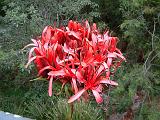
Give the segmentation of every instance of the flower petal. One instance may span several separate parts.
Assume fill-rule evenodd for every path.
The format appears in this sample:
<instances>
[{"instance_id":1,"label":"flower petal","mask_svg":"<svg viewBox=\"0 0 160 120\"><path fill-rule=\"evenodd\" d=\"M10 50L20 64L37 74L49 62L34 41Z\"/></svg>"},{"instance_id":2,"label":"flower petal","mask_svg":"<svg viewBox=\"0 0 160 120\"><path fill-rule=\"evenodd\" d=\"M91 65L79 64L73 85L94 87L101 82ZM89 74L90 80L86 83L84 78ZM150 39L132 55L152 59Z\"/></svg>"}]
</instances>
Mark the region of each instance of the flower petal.
<instances>
[{"instance_id":1,"label":"flower petal","mask_svg":"<svg viewBox=\"0 0 160 120\"><path fill-rule=\"evenodd\" d=\"M118 84L118 83L108 79L103 79L99 82L102 83L113 85L117 86Z\"/></svg>"},{"instance_id":2,"label":"flower petal","mask_svg":"<svg viewBox=\"0 0 160 120\"><path fill-rule=\"evenodd\" d=\"M78 98L87 90L83 89L81 90L71 97L70 98L68 101L68 103L71 103L78 99Z\"/></svg>"},{"instance_id":3,"label":"flower petal","mask_svg":"<svg viewBox=\"0 0 160 120\"><path fill-rule=\"evenodd\" d=\"M124 60L126 60L124 56L118 53L113 52L115 53L113 54L115 54L120 58Z\"/></svg>"},{"instance_id":4,"label":"flower petal","mask_svg":"<svg viewBox=\"0 0 160 120\"><path fill-rule=\"evenodd\" d=\"M55 71L51 71L47 74L50 76L65 76L66 74L66 73L62 68L61 70Z\"/></svg>"},{"instance_id":5,"label":"flower petal","mask_svg":"<svg viewBox=\"0 0 160 120\"><path fill-rule=\"evenodd\" d=\"M27 47L34 46L35 48L36 45L32 43L27 45L21 50L23 50L27 48Z\"/></svg>"},{"instance_id":6,"label":"flower petal","mask_svg":"<svg viewBox=\"0 0 160 120\"><path fill-rule=\"evenodd\" d=\"M38 75L41 75L42 72L46 70L57 70L53 67L51 66L47 66L45 67L40 70L39 69Z\"/></svg>"},{"instance_id":7,"label":"flower petal","mask_svg":"<svg viewBox=\"0 0 160 120\"><path fill-rule=\"evenodd\" d=\"M53 78L52 75L49 81L49 84L48 93L51 98L52 94L52 86Z\"/></svg>"},{"instance_id":8,"label":"flower petal","mask_svg":"<svg viewBox=\"0 0 160 120\"><path fill-rule=\"evenodd\" d=\"M114 53L110 53L106 56L109 58L113 58L111 57L116 58L117 58L117 55Z\"/></svg>"},{"instance_id":9,"label":"flower petal","mask_svg":"<svg viewBox=\"0 0 160 120\"><path fill-rule=\"evenodd\" d=\"M76 79L72 78L72 83L75 94L78 92L78 87L77 86Z\"/></svg>"},{"instance_id":10,"label":"flower petal","mask_svg":"<svg viewBox=\"0 0 160 120\"><path fill-rule=\"evenodd\" d=\"M100 95L96 90L92 90L93 94L95 97L97 103L102 103L103 101L102 97Z\"/></svg>"},{"instance_id":11,"label":"flower petal","mask_svg":"<svg viewBox=\"0 0 160 120\"><path fill-rule=\"evenodd\" d=\"M104 66L102 65L101 64L97 71L97 78L104 69Z\"/></svg>"},{"instance_id":12,"label":"flower petal","mask_svg":"<svg viewBox=\"0 0 160 120\"><path fill-rule=\"evenodd\" d=\"M110 67L112 63L112 58L108 58L107 63L108 67L110 68Z\"/></svg>"},{"instance_id":13,"label":"flower petal","mask_svg":"<svg viewBox=\"0 0 160 120\"><path fill-rule=\"evenodd\" d=\"M29 60L32 56L33 51L38 47L34 47L32 48L31 48L29 52L28 58Z\"/></svg>"},{"instance_id":14,"label":"flower petal","mask_svg":"<svg viewBox=\"0 0 160 120\"><path fill-rule=\"evenodd\" d=\"M37 58L37 56L35 56L29 59L27 65L26 63L25 68L27 68L31 62Z\"/></svg>"}]
</instances>

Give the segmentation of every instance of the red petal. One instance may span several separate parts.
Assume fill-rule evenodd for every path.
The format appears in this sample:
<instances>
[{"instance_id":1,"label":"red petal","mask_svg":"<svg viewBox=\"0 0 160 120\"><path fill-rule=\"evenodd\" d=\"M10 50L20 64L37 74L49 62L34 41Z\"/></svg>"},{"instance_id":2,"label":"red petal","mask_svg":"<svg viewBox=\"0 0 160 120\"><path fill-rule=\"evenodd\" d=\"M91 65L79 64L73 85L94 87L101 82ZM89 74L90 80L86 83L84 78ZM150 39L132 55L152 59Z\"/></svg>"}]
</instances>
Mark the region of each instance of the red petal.
<instances>
[{"instance_id":1,"label":"red petal","mask_svg":"<svg viewBox=\"0 0 160 120\"><path fill-rule=\"evenodd\" d=\"M99 82L101 83L113 85L117 86L118 84L118 83L108 79L103 79Z\"/></svg>"},{"instance_id":2,"label":"red petal","mask_svg":"<svg viewBox=\"0 0 160 120\"><path fill-rule=\"evenodd\" d=\"M103 88L101 84L95 89L97 92L102 92L102 88Z\"/></svg>"},{"instance_id":3,"label":"red petal","mask_svg":"<svg viewBox=\"0 0 160 120\"><path fill-rule=\"evenodd\" d=\"M30 63L38 57L36 56L33 57L29 59L27 64L25 66L26 69Z\"/></svg>"},{"instance_id":4,"label":"red petal","mask_svg":"<svg viewBox=\"0 0 160 120\"><path fill-rule=\"evenodd\" d=\"M29 60L32 56L33 51L38 47L34 47L30 49L28 58Z\"/></svg>"},{"instance_id":5,"label":"red petal","mask_svg":"<svg viewBox=\"0 0 160 120\"><path fill-rule=\"evenodd\" d=\"M73 25L74 25L72 20L71 19L68 23L68 27L70 30L73 29Z\"/></svg>"},{"instance_id":6,"label":"red petal","mask_svg":"<svg viewBox=\"0 0 160 120\"><path fill-rule=\"evenodd\" d=\"M126 60L124 56L120 54L114 52L114 54L115 54L120 58L124 60Z\"/></svg>"},{"instance_id":7,"label":"red petal","mask_svg":"<svg viewBox=\"0 0 160 120\"><path fill-rule=\"evenodd\" d=\"M78 99L78 98L87 90L83 89L81 90L71 97L70 98L68 101L68 103L71 103Z\"/></svg>"},{"instance_id":8,"label":"red petal","mask_svg":"<svg viewBox=\"0 0 160 120\"><path fill-rule=\"evenodd\" d=\"M110 79L109 78L110 76L110 71L107 71L106 74L106 78Z\"/></svg>"},{"instance_id":9,"label":"red petal","mask_svg":"<svg viewBox=\"0 0 160 120\"><path fill-rule=\"evenodd\" d=\"M97 71L97 75L98 77L100 73L104 70L104 66L102 65L101 64Z\"/></svg>"},{"instance_id":10,"label":"red petal","mask_svg":"<svg viewBox=\"0 0 160 120\"><path fill-rule=\"evenodd\" d=\"M50 76L62 76L66 75L66 73L62 68L61 70L55 71L51 71L47 74Z\"/></svg>"},{"instance_id":11,"label":"red petal","mask_svg":"<svg viewBox=\"0 0 160 120\"><path fill-rule=\"evenodd\" d=\"M95 47L96 44L98 39L97 40L97 36L94 34L92 34L93 47Z\"/></svg>"},{"instance_id":12,"label":"red petal","mask_svg":"<svg viewBox=\"0 0 160 120\"><path fill-rule=\"evenodd\" d=\"M47 45L50 41L52 33L54 30L51 26L47 26L47 28L46 26L42 33L42 41L43 39L42 44L46 43Z\"/></svg>"},{"instance_id":13,"label":"red petal","mask_svg":"<svg viewBox=\"0 0 160 120\"><path fill-rule=\"evenodd\" d=\"M71 54L71 55L75 56L74 51L74 50L69 49L66 44L67 43L64 43L64 47L63 48L64 52Z\"/></svg>"},{"instance_id":14,"label":"red petal","mask_svg":"<svg viewBox=\"0 0 160 120\"><path fill-rule=\"evenodd\" d=\"M52 53L53 57L53 62L52 62L57 68L58 66L56 59L56 51L58 44L58 42L56 42L53 46L53 55Z\"/></svg>"},{"instance_id":15,"label":"red petal","mask_svg":"<svg viewBox=\"0 0 160 120\"><path fill-rule=\"evenodd\" d=\"M110 37L111 41L110 48L111 46L110 51L110 52L114 52L116 49L117 38L115 37Z\"/></svg>"},{"instance_id":16,"label":"red petal","mask_svg":"<svg viewBox=\"0 0 160 120\"><path fill-rule=\"evenodd\" d=\"M96 54L98 55L94 55L96 56L94 57L97 62L101 62L105 61L106 57L101 54Z\"/></svg>"},{"instance_id":17,"label":"red petal","mask_svg":"<svg viewBox=\"0 0 160 120\"><path fill-rule=\"evenodd\" d=\"M89 49L86 54L83 60L83 62L87 64L93 62L94 58L93 53L93 51L91 47L89 47Z\"/></svg>"},{"instance_id":18,"label":"red petal","mask_svg":"<svg viewBox=\"0 0 160 120\"><path fill-rule=\"evenodd\" d=\"M117 48L116 47L116 52L122 55L121 51Z\"/></svg>"},{"instance_id":19,"label":"red petal","mask_svg":"<svg viewBox=\"0 0 160 120\"><path fill-rule=\"evenodd\" d=\"M86 27L88 31L87 30L88 34L87 32L87 38L89 38L90 30L91 32L90 26L87 20L86 23Z\"/></svg>"},{"instance_id":20,"label":"red petal","mask_svg":"<svg viewBox=\"0 0 160 120\"><path fill-rule=\"evenodd\" d=\"M78 88L76 83L76 79L72 78L72 84L74 89L75 95L78 91Z\"/></svg>"},{"instance_id":21,"label":"red petal","mask_svg":"<svg viewBox=\"0 0 160 120\"><path fill-rule=\"evenodd\" d=\"M93 23L93 27L92 28L93 30L97 30L97 26L96 23Z\"/></svg>"},{"instance_id":22,"label":"red petal","mask_svg":"<svg viewBox=\"0 0 160 120\"><path fill-rule=\"evenodd\" d=\"M76 76L79 82L84 83L85 81L82 75L78 70L76 73Z\"/></svg>"},{"instance_id":23,"label":"red petal","mask_svg":"<svg viewBox=\"0 0 160 120\"><path fill-rule=\"evenodd\" d=\"M108 64L107 66L106 62L104 62L102 63L105 68L106 71L108 68Z\"/></svg>"},{"instance_id":24,"label":"red petal","mask_svg":"<svg viewBox=\"0 0 160 120\"><path fill-rule=\"evenodd\" d=\"M110 68L110 67L112 63L112 58L108 58L107 63L108 67Z\"/></svg>"},{"instance_id":25,"label":"red petal","mask_svg":"<svg viewBox=\"0 0 160 120\"><path fill-rule=\"evenodd\" d=\"M52 95L52 87L53 77L51 77L49 81L49 84L48 93L51 98Z\"/></svg>"},{"instance_id":26,"label":"red petal","mask_svg":"<svg viewBox=\"0 0 160 120\"><path fill-rule=\"evenodd\" d=\"M38 73L40 76L42 72L48 69L49 70L57 70L53 67L51 66L47 66L45 67L38 72Z\"/></svg>"},{"instance_id":27,"label":"red petal","mask_svg":"<svg viewBox=\"0 0 160 120\"><path fill-rule=\"evenodd\" d=\"M79 30L78 29L77 23L75 22L74 21L73 26L75 31Z\"/></svg>"},{"instance_id":28,"label":"red petal","mask_svg":"<svg viewBox=\"0 0 160 120\"><path fill-rule=\"evenodd\" d=\"M85 80L84 79L81 73L79 71L81 70L76 71L75 69L71 69L71 70L73 73L74 74L75 74L79 82L84 83Z\"/></svg>"},{"instance_id":29,"label":"red petal","mask_svg":"<svg viewBox=\"0 0 160 120\"><path fill-rule=\"evenodd\" d=\"M104 33L104 39L108 44L109 40L109 34L108 36L109 32L110 31L108 31Z\"/></svg>"},{"instance_id":30,"label":"red petal","mask_svg":"<svg viewBox=\"0 0 160 120\"><path fill-rule=\"evenodd\" d=\"M96 90L92 90L93 94L95 97L97 103L102 103L103 101L102 97L100 95Z\"/></svg>"},{"instance_id":31,"label":"red petal","mask_svg":"<svg viewBox=\"0 0 160 120\"><path fill-rule=\"evenodd\" d=\"M38 44L37 40L33 39L30 40L36 45L34 46L38 46Z\"/></svg>"},{"instance_id":32,"label":"red petal","mask_svg":"<svg viewBox=\"0 0 160 120\"><path fill-rule=\"evenodd\" d=\"M49 47L47 52L47 56L46 56L48 59L49 64L52 65L53 65L55 61L53 61L53 56L55 55L52 47Z\"/></svg>"},{"instance_id":33,"label":"red petal","mask_svg":"<svg viewBox=\"0 0 160 120\"><path fill-rule=\"evenodd\" d=\"M114 53L110 53L106 56L112 58L116 58L118 56Z\"/></svg>"},{"instance_id":34,"label":"red petal","mask_svg":"<svg viewBox=\"0 0 160 120\"><path fill-rule=\"evenodd\" d=\"M27 45L21 50L23 50L30 46L36 46L36 45L32 43Z\"/></svg>"}]
</instances>

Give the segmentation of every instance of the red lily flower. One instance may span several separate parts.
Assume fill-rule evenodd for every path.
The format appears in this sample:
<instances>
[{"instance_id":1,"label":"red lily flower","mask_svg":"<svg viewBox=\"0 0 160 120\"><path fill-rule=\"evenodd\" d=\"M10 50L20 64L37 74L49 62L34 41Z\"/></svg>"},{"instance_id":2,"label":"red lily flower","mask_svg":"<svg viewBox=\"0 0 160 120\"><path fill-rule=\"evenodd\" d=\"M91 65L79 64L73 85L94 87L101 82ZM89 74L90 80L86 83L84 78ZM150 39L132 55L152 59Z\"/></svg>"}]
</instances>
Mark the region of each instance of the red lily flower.
<instances>
[{"instance_id":1,"label":"red lily flower","mask_svg":"<svg viewBox=\"0 0 160 120\"><path fill-rule=\"evenodd\" d=\"M62 88L66 83L70 83L73 91L75 95L74 95L69 99L68 103L72 102L79 98L85 91L92 91L97 103L101 103L103 100L101 94L103 91L103 84L106 85L108 84L116 86L119 84L114 81L110 80L111 71L110 73L111 67L115 67L115 71L125 59L122 54L120 50L116 46L117 42L117 38L109 36L108 32L103 33L105 34L100 34L95 23L91 26L91 28L87 20L84 24L81 24L71 20L66 28L53 28L50 26L45 27L43 31L41 36L36 40L32 39L33 43L26 46L26 47L33 46L29 51L28 62L26 68L33 60L38 70L38 75L45 78L49 80L49 85L48 92L50 97L52 94L52 83L59 78L58 80L62 83Z\"/></svg>"},{"instance_id":2,"label":"red lily flower","mask_svg":"<svg viewBox=\"0 0 160 120\"><path fill-rule=\"evenodd\" d=\"M84 89L81 90L76 94L70 98L68 102L70 103L77 99L87 90L91 90L93 92L93 96L94 95L97 102L97 103L101 103L103 100L100 94L102 92L102 88L101 84L108 84L113 85L117 85L119 84L115 82L108 79L106 79L103 77L101 75L105 69L105 68L102 64L99 69L95 70L92 67L94 66L87 66L89 67L84 69L86 69L84 74L83 77L85 80L84 85Z\"/></svg>"}]
</instances>

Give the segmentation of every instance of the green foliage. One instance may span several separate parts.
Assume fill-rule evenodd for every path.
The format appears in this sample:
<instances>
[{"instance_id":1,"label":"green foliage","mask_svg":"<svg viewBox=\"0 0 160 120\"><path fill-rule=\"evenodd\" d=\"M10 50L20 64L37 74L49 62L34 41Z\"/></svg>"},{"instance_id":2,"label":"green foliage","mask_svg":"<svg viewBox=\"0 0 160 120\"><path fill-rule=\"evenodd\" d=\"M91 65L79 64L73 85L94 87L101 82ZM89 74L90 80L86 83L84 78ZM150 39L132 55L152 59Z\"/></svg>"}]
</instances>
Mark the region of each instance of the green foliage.
<instances>
[{"instance_id":1,"label":"green foliage","mask_svg":"<svg viewBox=\"0 0 160 120\"><path fill-rule=\"evenodd\" d=\"M3 19L3 24L5 24L5 26L3 26L4 31L0 33L1 35L2 33L2 39L0 39L3 48L4 50L6 46L9 48L16 49L23 48L30 40L32 38L39 35L41 31L46 25L50 25L54 26L56 24L57 26L66 25L68 21L68 20L73 19L79 20L80 21L88 19L92 22L94 18L98 18L99 17L98 6L96 3L92 2L89 0L83 0L83 3L81 0L75 1L77 0L65 0L61 1L53 0L49 0L45 1L39 0L32 1L32 0L23 1L19 0L6 0L4 1L5 5L3 8L6 14Z\"/></svg>"},{"instance_id":2,"label":"green foliage","mask_svg":"<svg viewBox=\"0 0 160 120\"><path fill-rule=\"evenodd\" d=\"M32 102L29 104L28 105L28 110L29 114L35 118L41 120L45 119L50 120L64 120L64 119L68 120L69 115L71 111L70 110L70 104L68 104L66 99L62 99L56 98L58 99L57 102L53 101L47 101L43 103L37 102ZM72 120L100 120L102 119L100 111L98 109L94 107L89 103L80 102L76 102L74 105L74 111L72 116Z\"/></svg>"},{"instance_id":3,"label":"green foliage","mask_svg":"<svg viewBox=\"0 0 160 120\"><path fill-rule=\"evenodd\" d=\"M48 84L47 86L46 81L41 81L33 82L29 81L22 84L18 84L14 85L12 82L12 84L8 82L8 86L3 83L2 82L4 81L1 81L1 84L5 85L1 88L0 95L0 100L1 98L0 105L0 109L4 111L6 111L17 114L24 115L26 116L27 114L27 110L28 104L29 104L34 101L38 102L42 102L41 103L48 100L49 102L52 98L53 101L55 98L55 96L54 95L51 99L48 95L47 92ZM20 81L22 82L24 81L20 80L19 81L15 82L17 83Z\"/></svg>"},{"instance_id":4,"label":"green foliage","mask_svg":"<svg viewBox=\"0 0 160 120\"><path fill-rule=\"evenodd\" d=\"M124 39L130 41L131 45L136 45L138 42L138 49L143 48L141 49L146 49L150 48L151 39L152 35L150 35L154 32L154 40L156 35L157 36L159 33L158 34L159 28L158 20L159 12L159 8L160 2L156 1L144 0L135 0L131 1L127 0L121 0L120 7L120 11L122 12L123 20L123 21L120 26L122 31L123 31L124 36ZM154 24L157 23L156 25L156 29L155 32L154 29ZM154 4L154 10L152 4ZM155 41L156 43L160 41ZM144 45L145 43L145 47Z\"/></svg>"},{"instance_id":5,"label":"green foliage","mask_svg":"<svg viewBox=\"0 0 160 120\"><path fill-rule=\"evenodd\" d=\"M160 116L159 109L159 105L157 105L158 99L160 98L156 98L150 103L142 103L141 109L138 111L137 111L135 119L146 120L158 120Z\"/></svg>"},{"instance_id":6,"label":"green foliage","mask_svg":"<svg viewBox=\"0 0 160 120\"><path fill-rule=\"evenodd\" d=\"M87 19L92 22L96 22L102 31L106 28L109 28L115 32L111 35L117 34L120 39L119 46L126 47L128 48L124 51L128 62L119 69L114 77L115 80L118 80L119 85L116 89L110 88L110 92L106 96L110 98L110 102L105 101L107 106L99 105L108 109L109 106L109 111L104 111L96 106L92 103L82 103L84 102L75 103L74 107L73 120L86 120L103 119L101 115L105 113L110 116L114 113L123 113L133 106L135 94L143 93L141 103L134 115L134 120L156 120L160 118L159 94L160 92L160 39L160 0L118 0L114 1L108 0L48 0L0 0L0 77L0 110L6 111L38 119L38 120L45 119L64 119L70 111L70 109L63 94L59 96L48 97L47 93L48 85L48 81L29 81L36 78L37 73L33 65L28 69L23 68L26 63L26 54L28 54L28 50L22 51L20 50L31 40L29 39L34 38L40 34L42 29L47 25L57 26L66 25L69 19L80 21ZM54 84L55 92L56 93L60 90L60 86L58 84ZM128 43L127 46L120 45L124 42ZM140 55L141 61L137 62Z\"/></svg>"},{"instance_id":7,"label":"green foliage","mask_svg":"<svg viewBox=\"0 0 160 120\"><path fill-rule=\"evenodd\" d=\"M144 73L144 69L142 65L134 65L134 66L130 68L129 66L127 67L122 66L120 70L117 73L115 77L118 81L119 85L117 88L112 90L110 94L110 99L111 97L110 103L111 101L110 107L109 105L110 113L108 114L112 114L113 111L117 113L122 113L126 112L129 108L133 108L133 106L136 106L134 99L136 95L140 96L141 101L139 106L136 110L135 115L135 120L137 119L142 120L146 119L147 120L151 120L152 115L153 116L153 120L156 120L157 117L159 117L159 112L154 112L153 114L153 111L159 111L159 106L155 106L155 104L159 104L158 102L159 96L157 96L155 99L155 95L159 95L160 89L157 89L160 84L155 82L159 79L160 79L158 76L154 77L151 80L151 75L149 75L149 77L145 74ZM151 108L148 106L152 106ZM119 98L121 99L116 99Z\"/></svg>"},{"instance_id":8,"label":"green foliage","mask_svg":"<svg viewBox=\"0 0 160 120\"><path fill-rule=\"evenodd\" d=\"M121 11L120 13L119 8L120 0L113 1L111 0L92 0L98 3L99 5L100 18L99 18L95 21L99 23L100 21L100 27L101 27L103 31L109 28L109 29L115 31L113 32L118 32L119 30L119 25L121 22ZM102 20L102 24L101 22Z\"/></svg>"}]
</instances>

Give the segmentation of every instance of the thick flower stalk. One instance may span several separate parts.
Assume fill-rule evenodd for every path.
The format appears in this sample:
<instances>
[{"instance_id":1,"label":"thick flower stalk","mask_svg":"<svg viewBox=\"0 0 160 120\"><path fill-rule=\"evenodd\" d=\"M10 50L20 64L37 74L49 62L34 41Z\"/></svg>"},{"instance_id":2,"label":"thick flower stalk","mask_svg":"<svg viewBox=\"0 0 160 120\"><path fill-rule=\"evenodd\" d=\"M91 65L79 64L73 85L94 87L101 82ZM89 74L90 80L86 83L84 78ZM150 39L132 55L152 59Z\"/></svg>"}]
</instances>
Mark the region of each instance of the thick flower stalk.
<instances>
[{"instance_id":1,"label":"thick flower stalk","mask_svg":"<svg viewBox=\"0 0 160 120\"><path fill-rule=\"evenodd\" d=\"M43 31L41 36L36 39L32 39L33 42L25 47L32 46L29 52L28 61L26 68L33 60L38 70L38 75L45 78L49 81L49 86L48 90L49 96L52 96L52 83L56 81L61 82L63 87L66 83L70 83L74 94L68 101L68 104L76 100L86 91L91 91L95 97L97 103L101 103L103 100L101 96L102 91L104 86L110 85L117 86L118 84L117 82L110 80L110 76L114 74L116 70L125 59L122 54L120 50L116 47L117 41L117 37L113 37L109 36L108 31L103 34L101 34L97 28L95 22L91 27L87 21L82 24L70 20L67 27L58 28L54 28L50 26L45 27Z\"/></svg>"}]
</instances>

